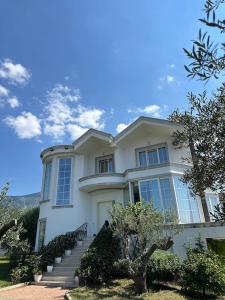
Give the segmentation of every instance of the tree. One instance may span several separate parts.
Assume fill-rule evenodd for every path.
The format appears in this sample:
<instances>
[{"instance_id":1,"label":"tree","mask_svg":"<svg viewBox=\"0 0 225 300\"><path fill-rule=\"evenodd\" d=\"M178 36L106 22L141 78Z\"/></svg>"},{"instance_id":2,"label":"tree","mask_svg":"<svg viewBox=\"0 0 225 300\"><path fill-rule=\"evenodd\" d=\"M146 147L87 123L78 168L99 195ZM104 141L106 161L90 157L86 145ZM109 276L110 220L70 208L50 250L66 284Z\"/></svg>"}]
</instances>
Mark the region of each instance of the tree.
<instances>
[{"instance_id":1,"label":"tree","mask_svg":"<svg viewBox=\"0 0 225 300\"><path fill-rule=\"evenodd\" d=\"M184 66L188 73L188 77L196 77L201 80L206 81L213 77L217 79L222 71L225 69L225 43L220 41L217 43L214 42L208 32L204 32L204 34L200 28L197 40L193 40L193 45L192 50L183 49L191 61L191 62L188 66ZM205 17L200 19L199 20L205 25L210 28L213 28L217 30L223 35L225 32L225 18L223 17L218 18L216 13L221 6L224 12L225 11L224 0L207 0L204 7Z\"/></svg>"},{"instance_id":2,"label":"tree","mask_svg":"<svg viewBox=\"0 0 225 300\"><path fill-rule=\"evenodd\" d=\"M174 133L174 143L181 146L186 144L190 149L193 166L186 171L183 177L183 181L188 183L193 192L201 197L206 221L210 221L204 192L206 188L223 192L225 187L224 175L225 159L224 141L225 131L225 83L222 83L221 87L208 98L206 91L198 95L188 93L189 109L182 112L176 110L171 114L170 119L183 124L183 129ZM204 32L200 29L197 39L193 43L192 50L183 49L191 61L189 65L184 67L188 73L188 77L196 77L201 80L208 81L211 77L218 78L225 67L225 45L223 42L216 44L212 39L209 33ZM217 18L216 13L221 5L225 4L223 0L207 0L204 7L205 17L199 20L206 26L220 30L222 35L225 31L225 19Z\"/></svg>"},{"instance_id":3,"label":"tree","mask_svg":"<svg viewBox=\"0 0 225 300\"><path fill-rule=\"evenodd\" d=\"M112 221L112 228L115 235L120 237L122 245L122 251L124 256L128 263L128 271L130 276L133 280L139 292L146 292L147 290L146 278L147 266L150 258L157 249L168 250L173 244L172 236L178 232L175 227L176 223L176 219L170 214L164 214L154 209L151 203L145 205L142 201L135 204L129 204L128 206L124 207L118 204L115 205L111 213ZM166 220L169 221L169 225L166 225Z\"/></svg>"},{"instance_id":4,"label":"tree","mask_svg":"<svg viewBox=\"0 0 225 300\"><path fill-rule=\"evenodd\" d=\"M6 183L6 184L2 189L0 193L0 241L6 232L17 224L17 221L19 214L18 208L17 210L6 197L9 187L9 183Z\"/></svg>"}]
</instances>

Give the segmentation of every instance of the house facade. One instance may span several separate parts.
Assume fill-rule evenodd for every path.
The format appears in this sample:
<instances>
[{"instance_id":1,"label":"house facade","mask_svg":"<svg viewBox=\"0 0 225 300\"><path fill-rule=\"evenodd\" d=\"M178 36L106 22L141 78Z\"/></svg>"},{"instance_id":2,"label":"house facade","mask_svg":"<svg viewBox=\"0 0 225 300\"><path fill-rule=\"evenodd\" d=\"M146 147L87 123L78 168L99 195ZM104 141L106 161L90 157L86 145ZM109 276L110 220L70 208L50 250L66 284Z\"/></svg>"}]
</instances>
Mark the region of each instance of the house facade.
<instances>
[{"instance_id":1,"label":"house facade","mask_svg":"<svg viewBox=\"0 0 225 300\"><path fill-rule=\"evenodd\" d=\"M36 250L58 235L74 230L84 223L88 222L88 235L97 234L106 220L110 220L108 211L112 209L113 203L117 202L126 205L130 202L134 203L141 200L145 202L152 201L154 206L160 210L172 210L176 212L179 218L179 223L183 225L183 230L181 234L175 237L175 243L172 250L183 257L185 250L185 245L193 244L200 233L204 241L211 239L225 239L225 228L210 220L210 213L219 201L218 195L206 190L206 204L204 208L200 198L193 196L186 185L179 180L187 167L191 167L182 158L190 156L189 150L181 145L174 145L172 136L178 125L166 120L144 117L140 117L115 137L110 134L92 129L89 130L79 138L72 145L58 145L45 149L41 154L43 166L43 176L39 218L36 243Z\"/></svg>"}]
</instances>

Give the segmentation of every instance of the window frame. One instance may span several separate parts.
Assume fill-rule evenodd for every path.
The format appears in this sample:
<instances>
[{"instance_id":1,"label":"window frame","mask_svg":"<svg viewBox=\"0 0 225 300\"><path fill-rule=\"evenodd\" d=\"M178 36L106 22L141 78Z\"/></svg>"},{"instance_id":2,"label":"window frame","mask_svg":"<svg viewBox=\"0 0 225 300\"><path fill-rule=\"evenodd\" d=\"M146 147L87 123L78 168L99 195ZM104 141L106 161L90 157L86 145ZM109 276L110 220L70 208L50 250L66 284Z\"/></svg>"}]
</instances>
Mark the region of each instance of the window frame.
<instances>
[{"instance_id":1,"label":"window frame","mask_svg":"<svg viewBox=\"0 0 225 300\"><path fill-rule=\"evenodd\" d=\"M55 201L55 206L60 207L66 206L70 206L72 202L72 189L73 167L73 157L71 156L58 156L57 159L57 167L56 171L57 171L56 185L56 189L55 194L56 192ZM69 198L69 202L65 204L66 203L59 204L61 203L57 203L58 199L57 193L58 195L58 188L59 174L59 170L60 160L62 159L71 159L71 163L70 178L70 188L69 192L70 194Z\"/></svg>"},{"instance_id":2,"label":"window frame","mask_svg":"<svg viewBox=\"0 0 225 300\"><path fill-rule=\"evenodd\" d=\"M95 158L95 173L98 174L111 174L115 172L114 156L114 154L110 154L108 155L100 156ZM100 172L100 161L108 160L109 162L109 159L112 159L112 172Z\"/></svg>"},{"instance_id":3,"label":"window frame","mask_svg":"<svg viewBox=\"0 0 225 300\"><path fill-rule=\"evenodd\" d=\"M161 144L157 144L150 146L139 148L135 149L136 153L136 164L138 168L153 167L165 164L170 162L169 154L169 150L168 145L167 143L163 143ZM159 149L161 148L166 148L168 161L166 162L160 162ZM157 157L158 163L154 164L149 164L149 157L148 152L152 152L150 151L156 151L157 155ZM145 166L141 166L140 161L140 156L139 156L141 152L144 152L145 154L145 158L146 164Z\"/></svg>"},{"instance_id":4,"label":"window frame","mask_svg":"<svg viewBox=\"0 0 225 300\"><path fill-rule=\"evenodd\" d=\"M206 200L208 212L209 212L210 221L213 222L213 218L210 214L210 212L215 212L214 207L213 207L211 202L210 197L211 196L217 197L217 204L220 204L221 203L219 197L219 195L214 193L212 193L208 192L210 193L205 193ZM210 208L209 206L210 204Z\"/></svg>"},{"instance_id":5,"label":"window frame","mask_svg":"<svg viewBox=\"0 0 225 300\"><path fill-rule=\"evenodd\" d=\"M46 230L47 222L47 218L42 218L38 220L38 229L37 244L37 250L39 251L42 246L45 245ZM43 241L43 245L40 245L40 232L41 224L45 224L44 232Z\"/></svg>"}]
</instances>

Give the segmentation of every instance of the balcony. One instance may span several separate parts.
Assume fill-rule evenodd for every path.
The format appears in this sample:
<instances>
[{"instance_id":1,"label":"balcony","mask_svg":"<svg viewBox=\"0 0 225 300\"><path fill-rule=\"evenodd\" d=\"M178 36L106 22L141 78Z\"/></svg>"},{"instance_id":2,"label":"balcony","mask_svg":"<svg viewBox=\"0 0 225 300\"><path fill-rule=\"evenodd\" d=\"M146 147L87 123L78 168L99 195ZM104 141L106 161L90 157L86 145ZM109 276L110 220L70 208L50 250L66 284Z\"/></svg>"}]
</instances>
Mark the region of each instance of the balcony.
<instances>
[{"instance_id":1,"label":"balcony","mask_svg":"<svg viewBox=\"0 0 225 300\"><path fill-rule=\"evenodd\" d=\"M104 173L102 174L96 174L80 178L79 181L79 189L80 191L91 192L96 191L102 189L110 189L123 188L125 184L126 181L123 174L121 173Z\"/></svg>"}]
</instances>

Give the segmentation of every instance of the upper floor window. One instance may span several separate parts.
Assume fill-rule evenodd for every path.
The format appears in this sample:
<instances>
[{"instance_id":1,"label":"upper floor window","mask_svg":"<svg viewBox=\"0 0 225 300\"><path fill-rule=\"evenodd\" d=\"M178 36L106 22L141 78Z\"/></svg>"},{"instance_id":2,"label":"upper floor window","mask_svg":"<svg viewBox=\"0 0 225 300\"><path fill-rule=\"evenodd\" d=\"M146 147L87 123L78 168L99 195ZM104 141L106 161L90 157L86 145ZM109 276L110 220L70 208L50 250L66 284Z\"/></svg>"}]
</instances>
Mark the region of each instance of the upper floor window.
<instances>
[{"instance_id":1,"label":"upper floor window","mask_svg":"<svg viewBox=\"0 0 225 300\"><path fill-rule=\"evenodd\" d=\"M52 162L50 162L45 165L44 183L43 190L43 200L48 200L49 198L50 191L51 177Z\"/></svg>"},{"instance_id":2,"label":"upper floor window","mask_svg":"<svg viewBox=\"0 0 225 300\"><path fill-rule=\"evenodd\" d=\"M158 164L167 163L169 160L168 155L168 151L167 147L163 146L163 147L150 148L138 151L138 158L139 166L142 167L149 166L153 166Z\"/></svg>"},{"instance_id":3,"label":"upper floor window","mask_svg":"<svg viewBox=\"0 0 225 300\"><path fill-rule=\"evenodd\" d=\"M97 173L112 173L114 170L114 166L113 155L108 155L110 156L98 157L96 160L96 169Z\"/></svg>"},{"instance_id":4,"label":"upper floor window","mask_svg":"<svg viewBox=\"0 0 225 300\"><path fill-rule=\"evenodd\" d=\"M57 194L56 205L66 205L70 203L71 187L71 171L72 159L70 158L61 158L59 159L58 172L58 177Z\"/></svg>"}]
</instances>

